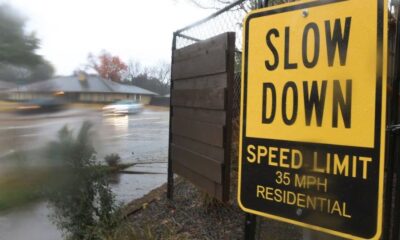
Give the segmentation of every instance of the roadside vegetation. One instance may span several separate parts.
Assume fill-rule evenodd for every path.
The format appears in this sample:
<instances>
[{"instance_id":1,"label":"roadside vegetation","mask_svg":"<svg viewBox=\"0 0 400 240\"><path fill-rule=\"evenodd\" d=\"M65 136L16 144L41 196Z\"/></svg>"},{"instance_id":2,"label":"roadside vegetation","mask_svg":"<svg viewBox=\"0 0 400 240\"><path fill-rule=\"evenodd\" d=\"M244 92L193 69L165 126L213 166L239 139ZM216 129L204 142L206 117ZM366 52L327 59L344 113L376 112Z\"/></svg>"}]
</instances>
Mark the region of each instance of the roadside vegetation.
<instances>
[{"instance_id":1,"label":"roadside vegetation","mask_svg":"<svg viewBox=\"0 0 400 240\"><path fill-rule=\"evenodd\" d=\"M54 222L63 233L66 240L77 240L124 239L121 235L136 236L124 221L121 205L116 201L109 184L109 176L133 164L121 164L121 160L118 154L111 154L106 157L107 166L96 159L95 150L92 143L91 131L92 125L88 122L84 122L77 135L66 126L59 131L57 140L49 143L44 151L26 152L16 152L9 158L15 165L0 176L0 211L6 210L44 199L48 200L50 207L54 208L54 213L51 217ZM29 166L27 158L44 158L46 163L39 166Z\"/></svg>"},{"instance_id":2,"label":"roadside vegetation","mask_svg":"<svg viewBox=\"0 0 400 240\"><path fill-rule=\"evenodd\" d=\"M6 210L20 206L22 206L35 201L42 198L44 189L48 189L52 187L50 185L49 179L52 179L56 176L49 176L52 175L51 171L47 169L37 170L33 171L20 169L20 170L11 171L7 173L2 174L0 180L0 211Z\"/></svg>"},{"instance_id":3,"label":"roadside vegetation","mask_svg":"<svg viewBox=\"0 0 400 240\"><path fill-rule=\"evenodd\" d=\"M55 210L53 216L53 220L65 235L65 239L88 240L94 240L101 239L108 233L116 229L120 222L119 213L120 208L116 201L107 180L107 174L96 159L91 137L91 123L85 121L76 137L66 126L59 131L58 140L50 143L47 150L48 156L54 161L59 163L63 168L65 174L57 189L52 189L47 195L51 206Z\"/></svg>"}]
</instances>

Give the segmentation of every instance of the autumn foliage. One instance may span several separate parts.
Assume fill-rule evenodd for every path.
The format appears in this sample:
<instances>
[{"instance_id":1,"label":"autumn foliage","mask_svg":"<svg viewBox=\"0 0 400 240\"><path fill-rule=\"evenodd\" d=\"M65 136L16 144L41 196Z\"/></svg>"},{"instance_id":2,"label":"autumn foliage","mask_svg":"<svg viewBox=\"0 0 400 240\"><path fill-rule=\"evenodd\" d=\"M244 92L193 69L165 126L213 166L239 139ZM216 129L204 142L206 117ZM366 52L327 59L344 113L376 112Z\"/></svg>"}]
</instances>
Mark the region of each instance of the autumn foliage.
<instances>
[{"instance_id":1,"label":"autumn foliage","mask_svg":"<svg viewBox=\"0 0 400 240\"><path fill-rule=\"evenodd\" d=\"M126 72L128 68L128 66L117 56L112 56L110 53L104 52L103 53L96 57L90 54L88 57L91 67L103 78L118 82L121 82L124 72Z\"/></svg>"},{"instance_id":2,"label":"autumn foliage","mask_svg":"<svg viewBox=\"0 0 400 240\"><path fill-rule=\"evenodd\" d=\"M130 60L129 64L125 64L119 57L111 54L104 50L98 55L94 55L90 53L87 58L88 62L76 70L75 72L88 72L93 73L94 70L102 78L128 85L134 85L162 95L167 95L170 91L170 72L171 66L168 62L160 61L151 67L147 66L143 67L138 61Z\"/></svg>"}]
</instances>

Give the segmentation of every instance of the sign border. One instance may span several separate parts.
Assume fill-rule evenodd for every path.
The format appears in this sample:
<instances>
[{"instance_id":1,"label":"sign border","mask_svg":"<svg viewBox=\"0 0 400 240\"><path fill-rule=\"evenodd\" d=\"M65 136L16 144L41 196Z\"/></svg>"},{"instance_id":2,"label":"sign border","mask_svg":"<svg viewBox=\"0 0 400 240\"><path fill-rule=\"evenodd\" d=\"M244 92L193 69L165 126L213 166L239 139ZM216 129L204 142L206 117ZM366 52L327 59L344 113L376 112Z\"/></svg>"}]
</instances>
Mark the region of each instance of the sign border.
<instances>
[{"instance_id":1,"label":"sign border","mask_svg":"<svg viewBox=\"0 0 400 240\"><path fill-rule=\"evenodd\" d=\"M291 11L350 1L348 0L312 0L289 3L253 11L248 14L244 21L243 41L242 70L241 95L240 124L239 151L239 162L237 200L240 207L243 211L273 219L279 221L288 223L318 231L323 232L341 237L352 239L365 239L360 237L326 228L321 227L274 215L246 208L241 201L242 155L243 139L246 131L246 122L244 118L247 108L247 93L248 59L248 48L249 26L251 19L259 17L263 17ZM387 26L387 22L388 17L385 11L387 4L387 0L377 0L378 7L377 8L377 47L376 86L375 117L374 146L374 151L378 153L380 162L379 163L378 201L377 212L376 234L370 239L378 239L382 233L384 175L385 151L386 111L382 113L382 106L386 106L386 98L383 98L383 89L386 89L386 85L387 73L387 40Z\"/></svg>"}]
</instances>

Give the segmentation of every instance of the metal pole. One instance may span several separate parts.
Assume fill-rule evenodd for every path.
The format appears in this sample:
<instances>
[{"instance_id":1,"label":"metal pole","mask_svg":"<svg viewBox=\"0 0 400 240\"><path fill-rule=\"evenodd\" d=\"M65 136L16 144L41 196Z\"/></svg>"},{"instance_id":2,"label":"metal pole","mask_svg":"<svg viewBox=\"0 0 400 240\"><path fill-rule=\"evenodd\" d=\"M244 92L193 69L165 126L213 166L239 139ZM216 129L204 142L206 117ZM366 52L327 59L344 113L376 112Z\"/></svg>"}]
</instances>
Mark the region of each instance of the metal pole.
<instances>
[{"instance_id":1,"label":"metal pole","mask_svg":"<svg viewBox=\"0 0 400 240\"><path fill-rule=\"evenodd\" d=\"M399 238L399 214L396 210L399 205L400 192L398 188L399 180L399 166L396 151L397 151L398 137L392 128L398 121L398 110L400 73L399 69L400 59L400 23L398 17L398 6L395 6L396 10L396 18L397 18L395 27L391 28L389 23L389 32L390 36L389 51L395 51L390 53L389 64L389 76L391 81L388 82L388 88L393 90L388 92L388 124L389 126L387 136L387 147L388 147L386 156L387 160L387 165L385 166L386 178L385 200L384 211L385 209L384 222L384 229L382 239L389 240Z\"/></svg>"},{"instance_id":2,"label":"metal pole","mask_svg":"<svg viewBox=\"0 0 400 240\"><path fill-rule=\"evenodd\" d=\"M174 31L172 43L171 60L171 67L170 88L170 107L169 128L169 137L168 158L168 164L167 185L167 198L173 201L174 184L173 171L172 166L171 151L172 131L171 132L172 126L172 118L173 114L172 99L172 92L174 83L172 77L172 73L173 69L172 67L174 63L174 52L176 49L176 41L177 35Z\"/></svg>"},{"instance_id":3,"label":"metal pole","mask_svg":"<svg viewBox=\"0 0 400 240\"><path fill-rule=\"evenodd\" d=\"M256 232L257 220L257 216L252 214L246 213L245 220L245 240L255 240L256 238Z\"/></svg>"},{"instance_id":4,"label":"metal pole","mask_svg":"<svg viewBox=\"0 0 400 240\"><path fill-rule=\"evenodd\" d=\"M257 216L253 214L247 213L246 212L245 221L245 231L244 236L245 240L254 240L256 239L257 225ZM261 5L268 6L268 0L255 0L256 2L256 7L258 8L262 8L263 6Z\"/></svg>"},{"instance_id":5,"label":"metal pole","mask_svg":"<svg viewBox=\"0 0 400 240\"><path fill-rule=\"evenodd\" d=\"M400 180L400 176L399 149L398 151L399 143L399 136L400 132L393 129L390 133L390 157L392 164L393 168L392 170L394 174L390 174L394 177L393 179L392 190L394 190L394 203L388 208L392 207L392 213L393 215L392 220L393 222L391 231L392 235L390 239L400 239L400 225L400 214L398 210L400 203L400 191L399 186ZM396 6L397 10L396 33L396 53L394 63L395 72L394 79L392 87L392 92L390 100L391 104L391 119L390 123L392 127L393 126L399 123L399 105L400 71L399 67L400 61L400 26L399 11L399 6Z\"/></svg>"}]
</instances>

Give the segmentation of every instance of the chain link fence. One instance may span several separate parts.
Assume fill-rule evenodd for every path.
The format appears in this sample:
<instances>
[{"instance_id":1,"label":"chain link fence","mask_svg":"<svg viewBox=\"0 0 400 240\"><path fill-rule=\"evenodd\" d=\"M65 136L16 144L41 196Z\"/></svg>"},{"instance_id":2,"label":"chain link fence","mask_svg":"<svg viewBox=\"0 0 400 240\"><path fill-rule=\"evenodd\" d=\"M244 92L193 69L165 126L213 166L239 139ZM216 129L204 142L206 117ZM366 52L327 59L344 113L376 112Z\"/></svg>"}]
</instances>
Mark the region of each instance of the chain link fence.
<instances>
[{"instance_id":1,"label":"chain link fence","mask_svg":"<svg viewBox=\"0 0 400 240\"><path fill-rule=\"evenodd\" d=\"M238 156L238 143L240 128L239 124L240 114L241 82L242 34L244 17L251 11L258 8L275 5L287 2L292 2L296 0L239 0L230 4L208 17L192 24L175 32L173 44L173 49L180 49L200 41L205 40L226 32L236 32L235 70L232 95L232 126L231 165L232 169L231 174L232 179L237 178ZM265 234L269 236L265 239L275 239L281 232L283 235L298 236L295 238L300 238L302 229L284 224L264 220L259 223L267 229L264 225L268 226L268 234L266 234L264 230L259 232L262 240ZM236 199L236 184L234 180L231 185L232 199Z\"/></svg>"},{"instance_id":2,"label":"chain link fence","mask_svg":"<svg viewBox=\"0 0 400 240\"><path fill-rule=\"evenodd\" d=\"M179 49L194 43L198 41L204 40L223 33L228 32L236 32L236 49L240 52L242 43L241 36L242 28L242 24L243 20L247 13L251 11L254 7L254 1L248 0L241 0L234 3L218 11L212 15L207 18L195 23L175 32L176 36L176 48Z\"/></svg>"},{"instance_id":3,"label":"chain link fence","mask_svg":"<svg viewBox=\"0 0 400 240\"><path fill-rule=\"evenodd\" d=\"M242 24L245 17L251 10L263 7L275 5L287 2L292 2L296 0L272 0L268 1L262 0L238 0L226 6L210 16L204 19L194 23L175 32L176 42L175 49L179 49L199 41L207 39L226 32L236 32L236 48L238 53L240 54L242 46L242 30L243 26Z\"/></svg>"},{"instance_id":4,"label":"chain link fence","mask_svg":"<svg viewBox=\"0 0 400 240\"><path fill-rule=\"evenodd\" d=\"M243 22L245 17L251 10L263 7L281 4L287 2L292 2L296 0L272 0L268 1L264 0L239 0L233 2L206 18L187 26L175 32L174 37L174 49L179 49L187 46L202 40L205 40L226 32L236 32L236 38L235 71L235 76L233 86L233 115L234 119L238 118L240 113L240 94L241 90L240 86L241 66L242 38Z\"/></svg>"},{"instance_id":5,"label":"chain link fence","mask_svg":"<svg viewBox=\"0 0 400 240\"><path fill-rule=\"evenodd\" d=\"M236 45L235 64L235 76L233 84L233 94L232 98L233 108L232 113L234 130L233 133L235 134L238 127L238 122L240 111L240 94L241 90L240 85L240 75L242 40L242 23L247 13L259 6L259 2L252 0L240 0L234 2L219 10L207 18L194 23L175 32L174 37L174 49L179 49L190 45L202 40L205 40L226 32L236 32L236 40L235 47Z\"/></svg>"},{"instance_id":6,"label":"chain link fence","mask_svg":"<svg viewBox=\"0 0 400 240\"><path fill-rule=\"evenodd\" d=\"M251 10L263 7L276 5L288 2L292 2L297 0L238 0L219 10L207 18L194 23L175 32L174 35L173 49L180 49L200 41L205 40L226 32L236 32L235 75L233 85L232 113L233 139L238 139L239 129L240 102L241 86L241 63L243 19ZM391 63L398 62L393 59L395 55L394 48L397 40L394 38L396 30L392 29L397 27L397 31L400 31L400 28L397 26L400 20L398 20L399 16L398 11L400 4L400 0L389 0L391 23L391 31L389 44ZM400 214L398 214L387 221L396 226L396 230L392 233L398 238L399 234L399 224ZM233 151L232 156L232 166L234 169L237 165L237 154L236 150L238 149L237 142L233 140L232 147ZM390 68L388 73L392 78L396 77L394 73L394 68ZM289 229L298 233L301 232L301 228L290 227ZM394 202L389 201L389 205L395 206ZM396 199L398 206L400 201ZM400 193L398 197L400 199Z\"/></svg>"},{"instance_id":7,"label":"chain link fence","mask_svg":"<svg viewBox=\"0 0 400 240\"><path fill-rule=\"evenodd\" d=\"M206 18L178 30L174 34L173 49L180 49L200 41L205 40L226 32L236 32L236 36L235 67L235 74L233 83L232 104L232 113L233 139L238 139L239 129L240 102L241 88L241 78L242 38L243 22L246 15L251 11L259 8L281 4L287 2L292 2L297 0L237 0L216 11L215 13ZM235 162L237 158L237 154L235 151L232 156L232 161ZM237 150L236 142L233 142L232 149ZM211 0L220 3L226 3L225 1L215 0Z\"/></svg>"}]
</instances>

